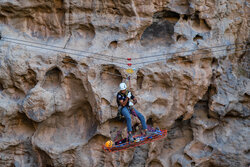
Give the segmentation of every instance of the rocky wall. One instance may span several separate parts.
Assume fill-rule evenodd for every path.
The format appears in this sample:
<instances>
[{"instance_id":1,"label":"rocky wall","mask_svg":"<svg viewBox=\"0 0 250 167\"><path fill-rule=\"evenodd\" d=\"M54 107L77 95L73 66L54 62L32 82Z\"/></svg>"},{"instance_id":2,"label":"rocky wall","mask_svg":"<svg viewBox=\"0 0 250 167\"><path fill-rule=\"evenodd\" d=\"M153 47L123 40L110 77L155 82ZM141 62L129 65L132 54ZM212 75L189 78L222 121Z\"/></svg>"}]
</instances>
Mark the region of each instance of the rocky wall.
<instances>
[{"instance_id":1,"label":"rocky wall","mask_svg":"<svg viewBox=\"0 0 250 167\"><path fill-rule=\"evenodd\" d=\"M183 167L199 166L204 167L237 167L250 166L249 141L250 88L249 18L249 2L238 0L122 0L115 1L109 0L50 0L46 1L32 0L22 1L12 0L8 1L2 0L0 4L0 30L1 34L0 51L0 166L7 167L47 167L76 166L83 167L114 166ZM145 117L149 125L169 130L165 139L117 153L105 153L100 146L110 139L114 140L117 133L121 129L121 137L126 137L126 123L116 119L117 108L116 94L119 90L118 86L121 81L126 82L139 102L135 106ZM132 66L134 73L130 75L130 83L125 69L128 62L125 58L132 58ZM133 125L139 122L133 117Z\"/></svg>"}]
</instances>

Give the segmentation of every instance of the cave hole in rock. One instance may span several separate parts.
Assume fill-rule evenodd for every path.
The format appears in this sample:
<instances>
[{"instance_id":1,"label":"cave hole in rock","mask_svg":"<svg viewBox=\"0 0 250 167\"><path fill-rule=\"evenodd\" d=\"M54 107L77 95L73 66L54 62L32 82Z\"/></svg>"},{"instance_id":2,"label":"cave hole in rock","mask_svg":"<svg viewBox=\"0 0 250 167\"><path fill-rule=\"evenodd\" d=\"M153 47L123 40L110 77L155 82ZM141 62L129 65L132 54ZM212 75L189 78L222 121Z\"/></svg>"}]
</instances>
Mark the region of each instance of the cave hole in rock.
<instances>
[{"instance_id":1,"label":"cave hole in rock","mask_svg":"<svg viewBox=\"0 0 250 167\"><path fill-rule=\"evenodd\" d=\"M27 72L26 79L28 83L30 83L32 88L36 86L34 85L36 85L38 81L36 77L37 77L37 76L36 72L31 69L28 69L28 74Z\"/></svg>"},{"instance_id":2,"label":"cave hole in rock","mask_svg":"<svg viewBox=\"0 0 250 167\"><path fill-rule=\"evenodd\" d=\"M207 23L205 19L200 19L199 16L199 12L195 12L191 17L192 23L192 28L196 30L198 32L207 32L211 30L211 28Z\"/></svg>"},{"instance_id":3,"label":"cave hole in rock","mask_svg":"<svg viewBox=\"0 0 250 167\"><path fill-rule=\"evenodd\" d=\"M176 39L178 41L181 37L181 35L178 35Z\"/></svg>"},{"instance_id":4,"label":"cave hole in rock","mask_svg":"<svg viewBox=\"0 0 250 167\"><path fill-rule=\"evenodd\" d=\"M153 125L153 118L149 117L151 118L148 118L146 122L147 124L148 125L152 127Z\"/></svg>"},{"instance_id":5,"label":"cave hole in rock","mask_svg":"<svg viewBox=\"0 0 250 167\"><path fill-rule=\"evenodd\" d=\"M203 40L203 37L201 35L197 34L193 39L193 41L202 40Z\"/></svg>"},{"instance_id":6,"label":"cave hole in rock","mask_svg":"<svg viewBox=\"0 0 250 167\"><path fill-rule=\"evenodd\" d=\"M250 56L250 51L246 51L245 53L241 55L238 61L238 71L239 75L246 76L244 77L250 78L250 58L249 54ZM249 44L248 47L246 48L249 48Z\"/></svg>"},{"instance_id":7,"label":"cave hole in rock","mask_svg":"<svg viewBox=\"0 0 250 167\"><path fill-rule=\"evenodd\" d=\"M209 101L208 103L209 99L209 89L212 87L209 87L207 92L203 95L202 99L197 102L194 106L194 110L196 111L197 110L203 110L207 112L205 113L207 113L209 109L209 104L208 106Z\"/></svg>"},{"instance_id":8,"label":"cave hole in rock","mask_svg":"<svg viewBox=\"0 0 250 167\"><path fill-rule=\"evenodd\" d=\"M172 166L175 167L182 167L182 165L178 162L177 162Z\"/></svg>"},{"instance_id":9,"label":"cave hole in rock","mask_svg":"<svg viewBox=\"0 0 250 167\"><path fill-rule=\"evenodd\" d=\"M61 70L57 67L56 67L52 69L47 72L46 72L45 76L45 80L42 86L44 88L47 90L53 91L55 89L61 86L62 74Z\"/></svg>"},{"instance_id":10,"label":"cave hole in rock","mask_svg":"<svg viewBox=\"0 0 250 167\"><path fill-rule=\"evenodd\" d=\"M205 100L206 104L207 105L203 105L207 108L206 109L205 111L207 112L207 118L219 118L219 115L214 112L213 111L209 109L209 104L210 98L216 94L217 94L217 88L213 85L211 83L211 86L210 84L206 93L201 100L203 101L203 102L199 101L198 102L197 104L201 103L200 102L204 104L204 100L203 100L205 96L206 98L207 96L207 100ZM195 107L194 109L196 109Z\"/></svg>"},{"instance_id":11,"label":"cave hole in rock","mask_svg":"<svg viewBox=\"0 0 250 167\"><path fill-rule=\"evenodd\" d=\"M168 20L170 22L175 24L180 19L180 15L178 13L170 11L164 10L159 12L154 13L153 18L154 21Z\"/></svg>"},{"instance_id":12,"label":"cave hole in rock","mask_svg":"<svg viewBox=\"0 0 250 167\"><path fill-rule=\"evenodd\" d=\"M2 83L0 83L0 91L3 91L4 89Z\"/></svg>"},{"instance_id":13,"label":"cave hole in rock","mask_svg":"<svg viewBox=\"0 0 250 167\"><path fill-rule=\"evenodd\" d=\"M91 104L87 101L85 101L82 105L81 109L82 111L76 115L78 118L82 118L82 119L79 119L79 123L80 121L81 123L83 118L84 121L83 122L84 125L82 126L87 129L84 130L84 131L86 134L85 138L87 139L91 138L95 134L97 130L98 122L96 119L93 109L91 106Z\"/></svg>"},{"instance_id":14,"label":"cave hole in rock","mask_svg":"<svg viewBox=\"0 0 250 167\"><path fill-rule=\"evenodd\" d=\"M178 42L184 42L188 40L185 36L181 35L177 35L176 40Z\"/></svg>"},{"instance_id":15,"label":"cave hole in rock","mask_svg":"<svg viewBox=\"0 0 250 167\"><path fill-rule=\"evenodd\" d=\"M137 89L142 89L143 79L144 81L144 76L142 72L138 71L137 74Z\"/></svg>"},{"instance_id":16,"label":"cave hole in rock","mask_svg":"<svg viewBox=\"0 0 250 167\"><path fill-rule=\"evenodd\" d=\"M183 17L183 20L187 20L186 21L188 20L188 16L187 15L183 15L182 19Z\"/></svg>"},{"instance_id":17,"label":"cave hole in rock","mask_svg":"<svg viewBox=\"0 0 250 167\"><path fill-rule=\"evenodd\" d=\"M40 158L37 158L41 160L38 165L40 165L46 167L54 167L53 164L53 162L49 155L44 151L39 148L36 148L37 152L37 153L39 157Z\"/></svg>"},{"instance_id":18,"label":"cave hole in rock","mask_svg":"<svg viewBox=\"0 0 250 167\"><path fill-rule=\"evenodd\" d=\"M122 81L122 76L120 72L116 67L117 66L111 65L102 65L101 78L102 83L107 89L108 87L108 91L113 90L115 91L114 87L117 88L118 88L119 85Z\"/></svg>"},{"instance_id":19,"label":"cave hole in rock","mask_svg":"<svg viewBox=\"0 0 250 167\"><path fill-rule=\"evenodd\" d=\"M66 93L70 100L72 105L71 107L77 107L83 103L83 102L88 98L86 97L91 95L87 95L87 92L83 84L81 79L77 78L73 73L71 73L66 76L65 77L62 83L63 83L64 87L66 91Z\"/></svg>"},{"instance_id":20,"label":"cave hole in rock","mask_svg":"<svg viewBox=\"0 0 250 167\"><path fill-rule=\"evenodd\" d=\"M38 81L37 79L37 75L36 72L31 69L28 69L26 74L25 74L21 76L20 75L20 79L21 83L18 84L20 84L19 88L20 86L24 92L25 90L25 92L30 90L31 89L35 87Z\"/></svg>"},{"instance_id":21,"label":"cave hole in rock","mask_svg":"<svg viewBox=\"0 0 250 167\"><path fill-rule=\"evenodd\" d=\"M73 59L73 58L69 56L65 56L62 61L62 63L63 63L65 67L76 67L78 63L77 62L77 61Z\"/></svg>"},{"instance_id":22,"label":"cave hole in rock","mask_svg":"<svg viewBox=\"0 0 250 167\"><path fill-rule=\"evenodd\" d=\"M158 12L154 13L153 18L153 23L148 27L145 30L141 36L141 45L144 46L151 46L158 45L167 46L171 45L174 41L172 38L172 37L174 33L174 26L179 19L180 19L180 15L177 13L170 11L165 10Z\"/></svg>"},{"instance_id":23,"label":"cave hole in rock","mask_svg":"<svg viewBox=\"0 0 250 167\"><path fill-rule=\"evenodd\" d=\"M217 58L214 57L212 60L212 66L217 67L219 63Z\"/></svg>"},{"instance_id":24,"label":"cave hole in rock","mask_svg":"<svg viewBox=\"0 0 250 167\"><path fill-rule=\"evenodd\" d=\"M244 150L244 154L248 154L246 155L250 154L250 149L246 149L248 150Z\"/></svg>"},{"instance_id":25,"label":"cave hole in rock","mask_svg":"<svg viewBox=\"0 0 250 167\"><path fill-rule=\"evenodd\" d=\"M162 163L158 160L153 160L149 163L149 167L163 167Z\"/></svg>"},{"instance_id":26,"label":"cave hole in rock","mask_svg":"<svg viewBox=\"0 0 250 167\"><path fill-rule=\"evenodd\" d=\"M112 49L116 49L118 44L118 42L116 41L112 41L112 43L111 41L108 47L108 48Z\"/></svg>"},{"instance_id":27,"label":"cave hole in rock","mask_svg":"<svg viewBox=\"0 0 250 167\"><path fill-rule=\"evenodd\" d=\"M241 117L245 117L243 116L245 115L240 112L235 110L231 110L227 112L224 116L225 118L230 117L228 118L236 117L234 118Z\"/></svg>"},{"instance_id":28,"label":"cave hole in rock","mask_svg":"<svg viewBox=\"0 0 250 167\"><path fill-rule=\"evenodd\" d=\"M85 25L81 24L77 24L79 25L76 25L76 27L72 26L72 29L74 29L73 34L73 36L77 37L78 39L78 37L83 38L88 41L92 41L94 39L95 35L95 27L91 24Z\"/></svg>"}]
</instances>

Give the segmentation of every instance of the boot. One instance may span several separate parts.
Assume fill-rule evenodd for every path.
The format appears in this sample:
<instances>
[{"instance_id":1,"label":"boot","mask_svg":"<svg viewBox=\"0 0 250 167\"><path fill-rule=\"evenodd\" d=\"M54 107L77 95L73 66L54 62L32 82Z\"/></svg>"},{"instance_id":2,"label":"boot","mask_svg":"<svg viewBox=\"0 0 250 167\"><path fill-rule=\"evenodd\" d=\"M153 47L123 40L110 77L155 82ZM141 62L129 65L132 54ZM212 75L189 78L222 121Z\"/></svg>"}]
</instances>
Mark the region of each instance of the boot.
<instances>
[{"instance_id":1,"label":"boot","mask_svg":"<svg viewBox=\"0 0 250 167\"><path fill-rule=\"evenodd\" d=\"M129 137L129 142L134 142L134 139L132 134L129 134L128 139Z\"/></svg>"}]
</instances>

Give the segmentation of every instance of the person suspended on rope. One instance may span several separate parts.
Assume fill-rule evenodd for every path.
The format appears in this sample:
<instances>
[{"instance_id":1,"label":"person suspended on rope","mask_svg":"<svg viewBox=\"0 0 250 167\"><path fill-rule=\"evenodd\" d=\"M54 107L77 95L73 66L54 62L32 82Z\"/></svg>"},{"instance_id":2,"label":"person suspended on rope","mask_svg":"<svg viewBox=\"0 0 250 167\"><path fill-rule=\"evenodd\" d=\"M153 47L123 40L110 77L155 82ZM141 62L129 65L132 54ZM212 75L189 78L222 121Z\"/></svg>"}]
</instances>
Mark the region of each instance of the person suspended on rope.
<instances>
[{"instance_id":1,"label":"person suspended on rope","mask_svg":"<svg viewBox=\"0 0 250 167\"><path fill-rule=\"evenodd\" d=\"M120 83L119 87L120 89L120 90L117 94L118 113L118 115L122 115L125 117L128 131L129 137L129 141L132 142L134 141L132 133L132 122L130 114L134 114L133 115L138 117L142 125L142 127L144 131L144 135L148 136L152 134L147 129L147 125L144 116L132 106L137 103L137 100L129 90L127 90L127 87L125 83ZM130 100L130 99L134 101L132 103Z\"/></svg>"}]
</instances>

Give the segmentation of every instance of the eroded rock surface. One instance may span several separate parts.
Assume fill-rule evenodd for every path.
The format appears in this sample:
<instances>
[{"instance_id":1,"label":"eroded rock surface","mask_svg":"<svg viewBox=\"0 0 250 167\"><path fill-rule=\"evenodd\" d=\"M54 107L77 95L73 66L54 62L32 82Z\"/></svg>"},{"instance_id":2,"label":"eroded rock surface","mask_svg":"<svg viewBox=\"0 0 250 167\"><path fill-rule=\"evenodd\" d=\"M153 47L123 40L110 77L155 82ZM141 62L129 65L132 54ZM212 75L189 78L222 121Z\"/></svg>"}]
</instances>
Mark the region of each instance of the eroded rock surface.
<instances>
[{"instance_id":1,"label":"eroded rock surface","mask_svg":"<svg viewBox=\"0 0 250 167\"><path fill-rule=\"evenodd\" d=\"M0 166L6 167L57 166L116 167L120 166L177 167L181 166L186 167L198 166L205 167L241 167L250 165L250 132L249 128L250 100L249 2L239 0L177 0L173 1L163 0L126 0L114 1L58 0L42 1L32 0L22 1L0 1L0 30L1 34L0 51ZM166 139L128 150L112 154L103 152L102 145L109 139L115 140L118 131L120 137L126 137L126 123L115 119L117 113L116 94L119 90L118 86L121 81L126 82L138 100L136 107L145 117L149 125L168 129L168 135ZM133 74L129 76L125 69L128 63L132 63ZM132 124L138 123L135 117ZM126 58L132 58L131 62Z\"/></svg>"}]
</instances>

